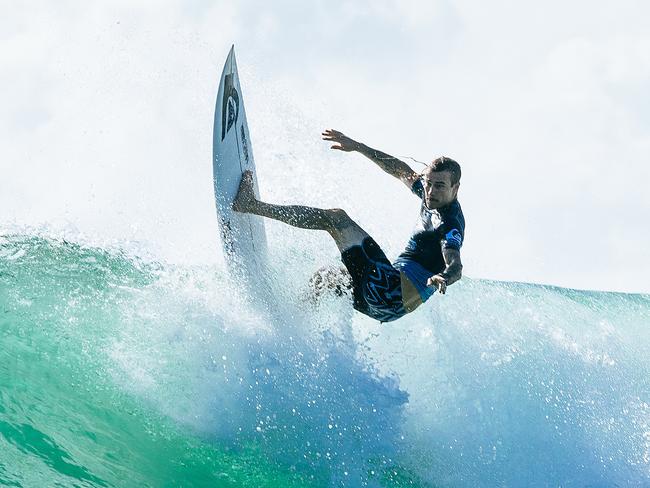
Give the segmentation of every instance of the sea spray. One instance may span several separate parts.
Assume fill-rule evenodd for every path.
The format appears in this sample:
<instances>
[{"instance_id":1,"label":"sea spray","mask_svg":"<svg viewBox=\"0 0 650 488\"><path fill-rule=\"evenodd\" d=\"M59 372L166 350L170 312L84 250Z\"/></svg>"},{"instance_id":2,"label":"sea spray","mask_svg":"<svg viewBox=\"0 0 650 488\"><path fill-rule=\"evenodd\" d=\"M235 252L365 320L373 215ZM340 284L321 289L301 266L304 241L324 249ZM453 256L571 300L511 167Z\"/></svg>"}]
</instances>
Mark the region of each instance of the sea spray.
<instances>
[{"instance_id":1,"label":"sea spray","mask_svg":"<svg viewBox=\"0 0 650 488\"><path fill-rule=\"evenodd\" d=\"M269 324L266 318L248 310L219 269L185 268L142 263L122 255L39 237L11 236L4 240L2 270L5 317L25 317L18 333L47 343L30 345L49 348L72 371L67 374L75 383L74 391L86 388L87 405L78 404L87 411L120 408L96 396L96 388L134 403L143 411L171 419L188 436L240 457L254 449L260 463L320 485L374 486L372 468L380 470L394 462L402 410L407 397L393 378L384 378L357 357L350 343L317 326L318 314L299 306L281 323ZM104 473L96 479L111 485L104 459L81 462L70 454L71 462L87 471ZM55 390L42 405L45 415L71 400L66 394L60 399ZM63 424L59 433L74 442L74 435ZM161 428L155 425L147 427L153 437L159 436ZM119 459L128 470L139 471L125 459ZM94 427L90 417L86 428L92 436ZM8 370L8 375L16 377L15 367ZM300 322L312 313L312 322ZM21 470L12 468L17 480ZM83 455L92 457L92 449Z\"/></svg>"},{"instance_id":2,"label":"sea spray","mask_svg":"<svg viewBox=\"0 0 650 488\"><path fill-rule=\"evenodd\" d=\"M650 360L650 296L579 291L535 285L465 279L400 321L382 325L350 311L349 299L325 295L317 305L301 299L314 263L294 247L278 250L270 277L284 312L271 318L245 304L220 267L179 266L140 258L127 247L102 248L27 233L3 236L0 247L0 485L126 486L210 486L647 486L650 481Z\"/></svg>"}]
</instances>

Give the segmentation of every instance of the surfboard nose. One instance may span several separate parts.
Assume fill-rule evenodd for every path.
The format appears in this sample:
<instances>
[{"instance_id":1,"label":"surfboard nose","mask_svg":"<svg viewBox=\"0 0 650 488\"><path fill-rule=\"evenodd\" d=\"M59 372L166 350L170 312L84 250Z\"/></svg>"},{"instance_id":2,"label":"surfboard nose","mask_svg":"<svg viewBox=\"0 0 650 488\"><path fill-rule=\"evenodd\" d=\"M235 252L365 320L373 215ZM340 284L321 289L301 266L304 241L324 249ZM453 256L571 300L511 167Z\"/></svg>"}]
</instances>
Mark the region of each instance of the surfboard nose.
<instances>
[{"instance_id":1,"label":"surfboard nose","mask_svg":"<svg viewBox=\"0 0 650 488\"><path fill-rule=\"evenodd\" d=\"M229 74L233 74L236 70L236 66L235 47L233 43L230 49L224 64L224 73Z\"/></svg>"}]
</instances>

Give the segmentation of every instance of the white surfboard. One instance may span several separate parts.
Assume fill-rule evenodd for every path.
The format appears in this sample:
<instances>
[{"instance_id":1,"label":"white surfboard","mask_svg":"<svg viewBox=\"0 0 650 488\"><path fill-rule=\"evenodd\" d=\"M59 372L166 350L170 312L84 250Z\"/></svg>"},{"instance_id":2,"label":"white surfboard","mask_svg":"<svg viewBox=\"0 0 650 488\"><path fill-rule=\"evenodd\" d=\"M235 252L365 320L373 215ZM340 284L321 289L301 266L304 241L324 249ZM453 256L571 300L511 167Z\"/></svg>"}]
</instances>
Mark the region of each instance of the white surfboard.
<instances>
[{"instance_id":1,"label":"white surfboard","mask_svg":"<svg viewBox=\"0 0 650 488\"><path fill-rule=\"evenodd\" d=\"M243 285L249 293L255 286L255 282L265 274L267 246L264 223L261 217L235 212L230 208L237 191L244 170L252 170L255 176L255 166L233 46L228 55L222 74L217 97L214 122L213 141L213 169L214 189L220 235L227 269L232 278ZM255 177L255 194L259 198L257 182Z\"/></svg>"}]
</instances>

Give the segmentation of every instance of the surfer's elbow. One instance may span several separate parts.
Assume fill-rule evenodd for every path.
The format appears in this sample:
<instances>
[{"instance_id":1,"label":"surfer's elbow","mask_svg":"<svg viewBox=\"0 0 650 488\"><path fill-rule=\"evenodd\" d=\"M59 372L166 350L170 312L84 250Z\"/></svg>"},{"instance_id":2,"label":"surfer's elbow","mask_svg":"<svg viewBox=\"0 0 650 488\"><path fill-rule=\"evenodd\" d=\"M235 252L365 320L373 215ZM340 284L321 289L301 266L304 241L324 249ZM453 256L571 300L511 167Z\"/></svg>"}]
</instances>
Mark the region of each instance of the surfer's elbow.
<instances>
[{"instance_id":1,"label":"surfer's elbow","mask_svg":"<svg viewBox=\"0 0 650 488\"><path fill-rule=\"evenodd\" d=\"M450 264L444 273L447 277L448 286L458 281L462 278L462 271L463 267L461 263L458 261Z\"/></svg>"},{"instance_id":2,"label":"surfer's elbow","mask_svg":"<svg viewBox=\"0 0 650 488\"><path fill-rule=\"evenodd\" d=\"M462 276L462 265L458 266L460 267L455 267L450 270L447 274L449 275L448 284L450 285L461 280Z\"/></svg>"}]
</instances>

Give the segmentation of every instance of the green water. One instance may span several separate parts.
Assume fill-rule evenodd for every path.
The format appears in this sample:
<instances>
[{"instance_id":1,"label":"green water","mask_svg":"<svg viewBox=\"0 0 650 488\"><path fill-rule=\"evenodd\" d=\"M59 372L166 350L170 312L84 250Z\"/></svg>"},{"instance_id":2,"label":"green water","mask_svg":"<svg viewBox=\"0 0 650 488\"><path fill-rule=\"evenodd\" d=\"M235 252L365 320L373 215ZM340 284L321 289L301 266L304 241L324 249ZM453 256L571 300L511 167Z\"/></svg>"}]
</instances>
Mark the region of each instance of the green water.
<instances>
[{"instance_id":1,"label":"green water","mask_svg":"<svg viewBox=\"0 0 650 488\"><path fill-rule=\"evenodd\" d=\"M117 317L115 304L124 298L115 286L145 286L152 278L152 271L122 257L63 243L54 243L36 238L14 239L3 244L4 258L0 263L0 338L0 484L8 486L237 486L318 486L325 482L312 474L291 473L267 463L254 445L228 450L209 440L188 434L171 422L117 389L106 371L102 352Z\"/></svg>"},{"instance_id":2,"label":"green water","mask_svg":"<svg viewBox=\"0 0 650 488\"><path fill-rule=\"evenodd\" d=\"M350 321L349 304L335 298L315 310L288 309L275 325L241 303L218 267L179 267L144 260L120 248L100 249L33 235L0 236L0 486L41 487L491 487L497 486L644 487L650 483L650 296L591 292L523 284L464 279L443 299L434 299L396 324L382 326L357 314ZM288 274L304 271L300 262Z\"/></svg>"},{"instance_id":3,"label":"green water","mask_svg":"<svg viewBox=\"0 0 650 488\"><path fill-rule=\"evenodd\" d=\"M31 487L59 486L244 487L315 487L331 485L332 480L327 470L311 465L301 467L289 460L276 461L275 453L267 451L269 443L259 443L253 438L221 439L207 432L199 432L164 415L148 401L131 393L115 379L122 374L111 359L117 334L124 320L124 306L133 302L138 291L145 290L160 279L160 266L141 262L117 252L86 248L67 242L28 236L6 236L0 239L0 485ZM415 486L417 480L405 469L379 462L376 471L368 472L368 479L385 486Z\"/></svg>"}]
</instances>

